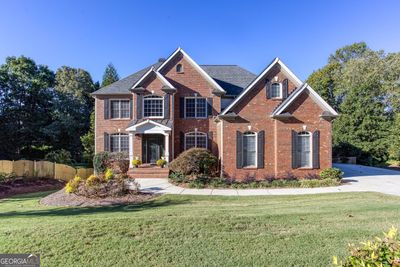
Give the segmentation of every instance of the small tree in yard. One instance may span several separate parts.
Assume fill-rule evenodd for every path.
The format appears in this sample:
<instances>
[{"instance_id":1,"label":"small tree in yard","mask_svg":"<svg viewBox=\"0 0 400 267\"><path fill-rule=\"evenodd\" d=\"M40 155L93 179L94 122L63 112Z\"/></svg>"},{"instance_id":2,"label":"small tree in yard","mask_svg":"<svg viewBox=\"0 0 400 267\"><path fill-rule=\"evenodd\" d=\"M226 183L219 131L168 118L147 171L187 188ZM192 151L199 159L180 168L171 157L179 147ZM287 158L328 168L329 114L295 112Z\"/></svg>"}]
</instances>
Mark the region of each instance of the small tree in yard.
<instances>
[{"instance_id":1,"label":"small tree in yard","mask_svg":"<svg viewBox=\"0 0 400 267\"><path fill-rule=\"evenodd\" d=\"M170 167L171 171L185 175L192 175L196 176L201 175L205 175L209 176L216 175L217 171L218 164L218 160L209 150L201 148L193 148L188 150L187 150L180 154L176 159L171 162Z\"/></svg>"}]
</instances>

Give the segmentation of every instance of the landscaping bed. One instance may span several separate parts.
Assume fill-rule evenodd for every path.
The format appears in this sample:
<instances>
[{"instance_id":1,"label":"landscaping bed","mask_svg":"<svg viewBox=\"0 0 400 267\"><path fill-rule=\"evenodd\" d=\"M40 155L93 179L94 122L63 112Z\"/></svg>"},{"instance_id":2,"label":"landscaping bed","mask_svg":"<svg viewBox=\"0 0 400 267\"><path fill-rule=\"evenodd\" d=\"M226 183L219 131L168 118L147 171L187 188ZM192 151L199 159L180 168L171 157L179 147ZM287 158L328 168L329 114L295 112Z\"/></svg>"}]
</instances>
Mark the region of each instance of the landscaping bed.
<instances>
[{"instance_id":1,"label":"landscaping bed","mask_svg":"<svg viewBox=\"0 0 400 267\"><path fill-rule=\"evenodd\" d=\"M64 189L62 189L41 199L40 202L42 205L51 206L78 206L82 207L99 206L117 205L126 204L130 204L141 203L150 199L154 197L154 194L136 193L129 194L129 193L119 196L112 196L101 198L91 198L74 194L66 193Z\"/></svg>"},{"instance_id":2,"label":"landscaping bed","mask_svg":"<svg viewBox=\"0 0 400 267\"><path fill-rule=\"evenodd\" d=\"M16 177L8 181L4 181L0 183L0 199L3 198L8 197L19 194L46 191L55 190L63 188L66 182L58 180L47 178L34 178Z\"/></svg>"}]
</instances>

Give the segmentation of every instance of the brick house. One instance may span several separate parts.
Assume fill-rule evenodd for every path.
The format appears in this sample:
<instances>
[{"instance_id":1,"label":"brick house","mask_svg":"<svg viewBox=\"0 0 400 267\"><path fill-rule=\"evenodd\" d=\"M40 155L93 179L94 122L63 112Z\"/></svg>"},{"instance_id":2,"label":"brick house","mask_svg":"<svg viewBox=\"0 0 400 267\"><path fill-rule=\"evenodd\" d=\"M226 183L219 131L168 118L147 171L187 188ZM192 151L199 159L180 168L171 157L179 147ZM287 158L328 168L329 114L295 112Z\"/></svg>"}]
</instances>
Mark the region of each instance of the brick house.
<instances>
[{"instance_id":1,"label":"brick house","mask_svg":"<svg viewBox=\"0 0 400 267\"><path fill-rule=\"evenodd\" d=\"M322 169L331 167L331 121L338 115L308 84L301 82L281 60L276 57L258 76L236 65L198 65L183 49L179 48L167 58L97 91L92 94L95 99L95 153L102 151L127 151L130 159L138 158L150 166L163 156L169 162L175 158L183 151L192 147L204 147L212 151L219 159L223 175L240 179L249 175L261 178L268 176L280 177L289 172L299 176L318 173ZM154 168L151 172L140 174L144 177L155 173Z\"/></svg>"}]
</instances>

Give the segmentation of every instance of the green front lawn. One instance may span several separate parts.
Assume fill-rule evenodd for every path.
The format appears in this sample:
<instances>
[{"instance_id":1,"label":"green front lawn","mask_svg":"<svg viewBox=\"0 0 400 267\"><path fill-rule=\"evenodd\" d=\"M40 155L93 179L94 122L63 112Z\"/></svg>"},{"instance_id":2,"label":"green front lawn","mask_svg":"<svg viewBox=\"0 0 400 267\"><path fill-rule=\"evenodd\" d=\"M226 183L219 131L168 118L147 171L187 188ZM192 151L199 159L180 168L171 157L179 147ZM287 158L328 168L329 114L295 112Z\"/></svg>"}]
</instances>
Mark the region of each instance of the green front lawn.
<instances>
[{"instance_id":1,"label":"green front lawn","mask_svg":"<svg viewBox=\"0 0 400 267\"><path fill-rule=\"evenodd\" d=\"M35 193L0 201L0 253L26 253L37 252L41 254L42 266L130 266L134 265L149 266L196 266L200 265L233 266L329 266L333 255L344 256L347 243L369 239L389 229L393 225L400 228L400 198L374 193L350 193L292 196L242 197L164 196L143 204L116 207L96 208L52 208L40 206L37 202L44 193Z\"/></svg>"}]
</instances>

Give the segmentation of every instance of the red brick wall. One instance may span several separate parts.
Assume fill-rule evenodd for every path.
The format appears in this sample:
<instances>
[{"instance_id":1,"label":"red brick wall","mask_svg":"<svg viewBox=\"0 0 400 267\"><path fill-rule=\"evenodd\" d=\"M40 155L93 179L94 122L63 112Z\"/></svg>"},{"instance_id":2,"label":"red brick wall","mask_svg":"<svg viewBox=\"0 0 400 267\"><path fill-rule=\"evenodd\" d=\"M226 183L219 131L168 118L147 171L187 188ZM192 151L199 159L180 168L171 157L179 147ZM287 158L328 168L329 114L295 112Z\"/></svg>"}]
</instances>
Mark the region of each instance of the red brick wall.
<instances>
[{"instance_id":1,"label":"red brick wall","mask_svg":"<svg viewBox=\"0 0 400 267\"><path fill-rule=\"evenodd\" d=\"M282 121L271 118L270 115L276 107L280 104L282 100L266 99L265 78L248 95L233 109L241 118L234 122L223 121L223 156L224 172L226 176L233 177L241 179L247 175L255 176L260 179L267 175L272 175L278 177L283 177L288 171L298 176L303 176L309 173L318 173L321 169L326 168L331 166L331 124L318 116L323 112L318 105L305 93L298 98L288 111L294 114L294 118L289 121ZM320 130L320 169L298 169L292 170L291 157L291 133L292 129L299 132L303 130L303 125L306 125L308 131ZM265 130L264 165L264 169L236 169L236 131L244 132L249 130L248 126L251 126L251 131L257 131ZM268 78L270 79L277 75L279 82L285 78L283 74L275 71ZM294 84L289 82L289 91L294 90Z\"/></svg>"}]
</instances>

